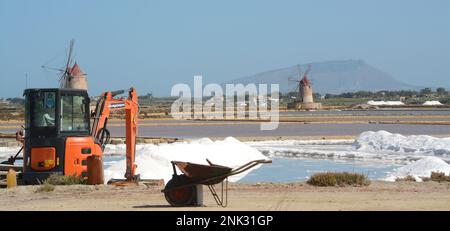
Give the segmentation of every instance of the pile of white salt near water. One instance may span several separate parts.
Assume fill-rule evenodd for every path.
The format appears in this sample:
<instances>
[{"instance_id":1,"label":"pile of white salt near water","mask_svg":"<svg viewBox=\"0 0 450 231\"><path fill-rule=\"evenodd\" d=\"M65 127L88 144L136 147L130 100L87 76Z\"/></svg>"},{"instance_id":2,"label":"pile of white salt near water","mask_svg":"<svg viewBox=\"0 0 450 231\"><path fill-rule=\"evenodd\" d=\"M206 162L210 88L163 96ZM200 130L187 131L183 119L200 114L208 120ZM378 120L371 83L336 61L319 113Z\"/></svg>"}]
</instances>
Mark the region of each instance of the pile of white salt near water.
<instances>
[{"instance_id":1,"label":"pile of white salt near water","mask_svg":"<svg viewBox=\"0 0 450 231\"><path fill-rule=\"evenodd\" d=\"M404 166L397 168L384 179L388 181L395 181L396 178L403 178L407 176L413 176L418 182L422 181L421 177L430 177L431 172L441 172L447 175L450 175L450 165L445 160L449 161L450 151L450 138L441 138L425 135L414 135L406 136L399 134L391 133L382 130L380 131L367 131L360 134L353 144L356 149L360 151L375 152L380 152L384 151L386 155L400 155L417 160Z\"/></svg>"},{"instance_id":2,"label":"pile of white salt near water","mask_svg":"<svg viewBox=\"0 0 450 231\"><path fill-rule=\"evenodd\" d=\"M181 161L208 165L206 159L215 164L221 165L233 168L239 167L253 160L269 159L256 149L249 146L232 137L229 137L223 140L213 141L207 138L186 142L182 142L167 144L162 144L156 145L152 144L138 145L136 153L136 163L137 165L136 174L140 174L141 179L163 179L166 184L172 177L173 171L171 161ZM117 179L123 179L126 165L124 159L111 164L104 171L105 182L112 178ZM230 182L236 182L247 174L251 170L228 178ZM257 165L253 170L261 166ZM177 173L180 174L180 172L177 168Z\"/></svg>"},{"instance_id":3,"label":"pile of white salt near water","mask_svg":"<svg viewBox=\"0 0 450 231\"><path fill-rule=\"evenodd\" d=\"M437 101L427 101L422 104L426 106L443 105L441 102Z\"/></svg>"},{"instance_id":4,"label":"pile of white salt near water","mask_svg":"<svg viewBox=\"0 0 450 231\"><path fill-rule=\"evenodd\" d=\"M421 182L423 177L430 177L432 172L441 172L446 175L450 175L450 165L443 160L437 157L433 157L425 157L408 165L401 167L397 169L392 173L387 176L385 180L388 181L394 181L398 178L403 178L407 176L411 176L415 178L416 181Z\"/></svg>"},{"instance_id":5,"label":"pile of white salt near water","mask_svg":"<svg viewBox=\"0 0 450 231\"><path fill-rule=\"evenodd\" d=\"M367 102L368 105L381 106L389 106L404 105L404 103L400 101L375 101L371 100Z\"/></svg>"},{"instance_id":6,"label":"pile of white salt near water","mask_svg":"<svg viewBox=\"0 0 450 231\"><path fill-rule=\"evenodd\" d=\"M439 156L445 158L450 156L450 137L445 138L441 138L425 135L413 135L405 136L400 134L392 133L381 130L379 131L367 131L360 134L353 144L356 150L363 151L389 151L395 153L401 153L405 155L411 156L415 155L419 156L430 155Z\"/></svg>"}]
</instances>

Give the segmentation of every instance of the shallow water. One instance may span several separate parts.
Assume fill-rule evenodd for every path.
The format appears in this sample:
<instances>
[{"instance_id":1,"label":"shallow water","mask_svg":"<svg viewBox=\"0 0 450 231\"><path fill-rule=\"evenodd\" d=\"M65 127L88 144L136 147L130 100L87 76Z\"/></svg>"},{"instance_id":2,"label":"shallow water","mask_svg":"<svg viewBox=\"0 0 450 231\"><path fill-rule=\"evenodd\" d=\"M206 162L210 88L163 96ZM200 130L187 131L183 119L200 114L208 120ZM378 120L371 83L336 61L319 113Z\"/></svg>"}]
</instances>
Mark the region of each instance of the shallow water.
<instances>
[{"instance_id":1,"label":"shallow water","mask_svg":"<svg viewBox=\"0 0 450 231\"><path fill-rule=\"evenodd\" d=\"M400 166L395 164L386 164L382 165L372 164L367 164L354 161L343 161L314 159L308 159L286 158L277 157L272 158L273 164L264 164L259 168L248 173L245 177L238 181L242 183L273 182L294 182L305 181L310 176L315 173L322 172L343 172L343 171L359 173L366 175L370 179L380 179L385 178L387 174ZM122 160L123 156L104 156L104 162L105 168L106 168L116 161Z\"/></svg>"},{"instance_id":2,"label":"shallow water","mask_svg":"<svg viewBox=\"0 0 450 231\"><path fill-rule=\"evenodd\" d=\"M312 159L284 158L281 157L272 158L273 164L264 164L259 168L252 171L238 182L245 183L270 182L294 182L305 181L310 176L315 173L322 172L341 172L343 171L360 173L366 175L370 179L384 179L389 172L402 165L390 164L386 164L382 165L378 164L368 164L355 161L340 161L334 160ZM104 155L104 170L117 161L123 160L124 156L114 155ZM22 165L22 161L18 160L15 165Z\"/></svg>"},{"instance_id":3,"label":"shallow water","mask_svg":"<svg viewBox=\"0 0 450 231\"><path fill-rule=\"evenodd\" d=\"M370 179L381 179L394 169L399 166L394 164L376 165L372 165L348 161L325 160L315 159L278 158L272 158L273 164L266 164L259 168L251 172L239 181L243 183L270 182L294 182L305 181L310 176L315 173L322 172L343 172L343 171L359 173L366 175Z\"/></svg>"},{"instance_id":4,"label":"shallow water","mask_svg":"<svg viewBox=\"0 0 450 231\"><path fill-rule=\"evenodd\" d=\"M347 161L316 159L307 159L291 158L276 157L272 158L273 164L264 164L259 168L248 173L245 177L238 181L242 183L273 182L294 182L305 181L310 176L315 173L322 172L343 172L343 171L359 173L366 175L370 179L382 179L386 177L386 175L394 169L400 166L396 164L369 164L356 161ZM122 156L105 156L104 161L105 169L115 162L125 158Z\"/></svg>"}]
</instances>

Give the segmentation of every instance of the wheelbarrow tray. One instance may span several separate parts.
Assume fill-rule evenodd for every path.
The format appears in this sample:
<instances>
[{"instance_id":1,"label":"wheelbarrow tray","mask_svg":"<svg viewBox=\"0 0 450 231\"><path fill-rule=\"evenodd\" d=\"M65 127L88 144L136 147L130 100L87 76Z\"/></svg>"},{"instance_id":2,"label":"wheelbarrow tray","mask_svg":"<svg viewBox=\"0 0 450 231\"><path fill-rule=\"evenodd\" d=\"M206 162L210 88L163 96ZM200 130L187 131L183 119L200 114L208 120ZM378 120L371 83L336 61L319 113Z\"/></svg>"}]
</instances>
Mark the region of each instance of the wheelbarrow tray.
<instances>
[{"instance_id":1,"label":"wheelbarrow tray","mask_svg":"<svg viewBox=\"0 0 450 231\"><path fill-rule=\"evenodd\" d=\"M226 207L227 205L228 191L228 182L226 179L230 176L237 175L254 167L259 164L268 163L272 163L272 161L264 159L251 161L239 167L234 169L224 166L213 164L207 158L206 160L210 165L205 165L187 162L177 161L171 161L174 173L171 180L166 185L162 191L165 195L167 201L173 206L183 206L190 205L194 198L195 185L199 184L203 185L207 185L213 196L216 202L219 206ZM219 196L214 188L214 185L221 183L221 193L219 198ZM184 174L177 175L176 167ZM225 191L225 201L224 198L224 189ZM224 179L225 181L225 190L224 187Z\"/></svg>"},{"instance_id":2,"label":"wheelbarrow tray","mask_svg":"<svg viewBox=\"0 0 450 231\"><path fill-rule=\"evenodd\" d=\"M233 169L228 167L214 164L206 165L194 163L178 161L172 161L173 164L177 166L179 170L183 173L193 182L202 182L202 184L208 185L215 184L219 183L229 176Z\"/></svg>"}]
</instances>

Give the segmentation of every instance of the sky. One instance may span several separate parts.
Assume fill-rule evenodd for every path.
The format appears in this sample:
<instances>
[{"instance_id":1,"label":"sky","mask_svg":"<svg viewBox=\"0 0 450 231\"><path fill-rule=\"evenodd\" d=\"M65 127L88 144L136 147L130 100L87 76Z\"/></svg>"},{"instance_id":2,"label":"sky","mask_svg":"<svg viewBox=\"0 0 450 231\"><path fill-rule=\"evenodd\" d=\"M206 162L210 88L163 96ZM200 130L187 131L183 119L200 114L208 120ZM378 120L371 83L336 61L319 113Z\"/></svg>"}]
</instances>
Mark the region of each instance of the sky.
<instances>
[{"instance_id":1,"label":"sky","mask_svg":"<svg viewBox=\"0 0 450 231\"><path fill-rule=\"evenodd\" d=\"M136 86L140 96L150 92L158 96L168 96L173 85L179 83L193 83L193 75L202 75L205 82L218 83L266 71L304 63L334 60L360 59L406 83L422 86L441 86L450 87L450 0L336 0L285 1L245 0L210 1L206 0L174 1L170 0L122 1L17 0L0 0L0 98L21 96L25 87L58 87L56 72L42 69L41 64L60 68L64 66L65 53L70 39L75 38L75 59L88 77L90 94Z\"/></svg>"}]
</instances>

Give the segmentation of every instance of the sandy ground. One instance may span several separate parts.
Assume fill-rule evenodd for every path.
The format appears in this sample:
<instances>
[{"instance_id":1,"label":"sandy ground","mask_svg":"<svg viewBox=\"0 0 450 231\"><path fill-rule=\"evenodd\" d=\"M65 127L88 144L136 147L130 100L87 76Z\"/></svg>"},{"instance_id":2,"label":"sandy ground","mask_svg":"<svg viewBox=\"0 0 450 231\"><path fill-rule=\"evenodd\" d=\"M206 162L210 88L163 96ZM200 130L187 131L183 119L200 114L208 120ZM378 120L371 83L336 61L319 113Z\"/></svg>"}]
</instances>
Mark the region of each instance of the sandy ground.
<instances>
[{"instance_id":1,"label":"sandy ground","mask_svg":"<svg viewBox=\"0 0 450 231\"><path fill-rule=\"evenodd\" d=\"M271 183L257 184L230 184L228 207L223 208L216 205L207 188L204 187L204 207L170 207L167 203L159 188L154 187L138 186L119 187L115 186L86 186L82 185L70 186L57 186L54 192L38 193L34 192L38 186L21 186L11 189L0 189L0 210L139 210L187 210L191 211L200 210L261 210L265 211L278 210L450 210L450 183L427 182L423 183L407 182L386 182L374 181L370 186L362 187L315 187L300 183L292 184L275 184Z\"/></svg>"}]
</instances>

